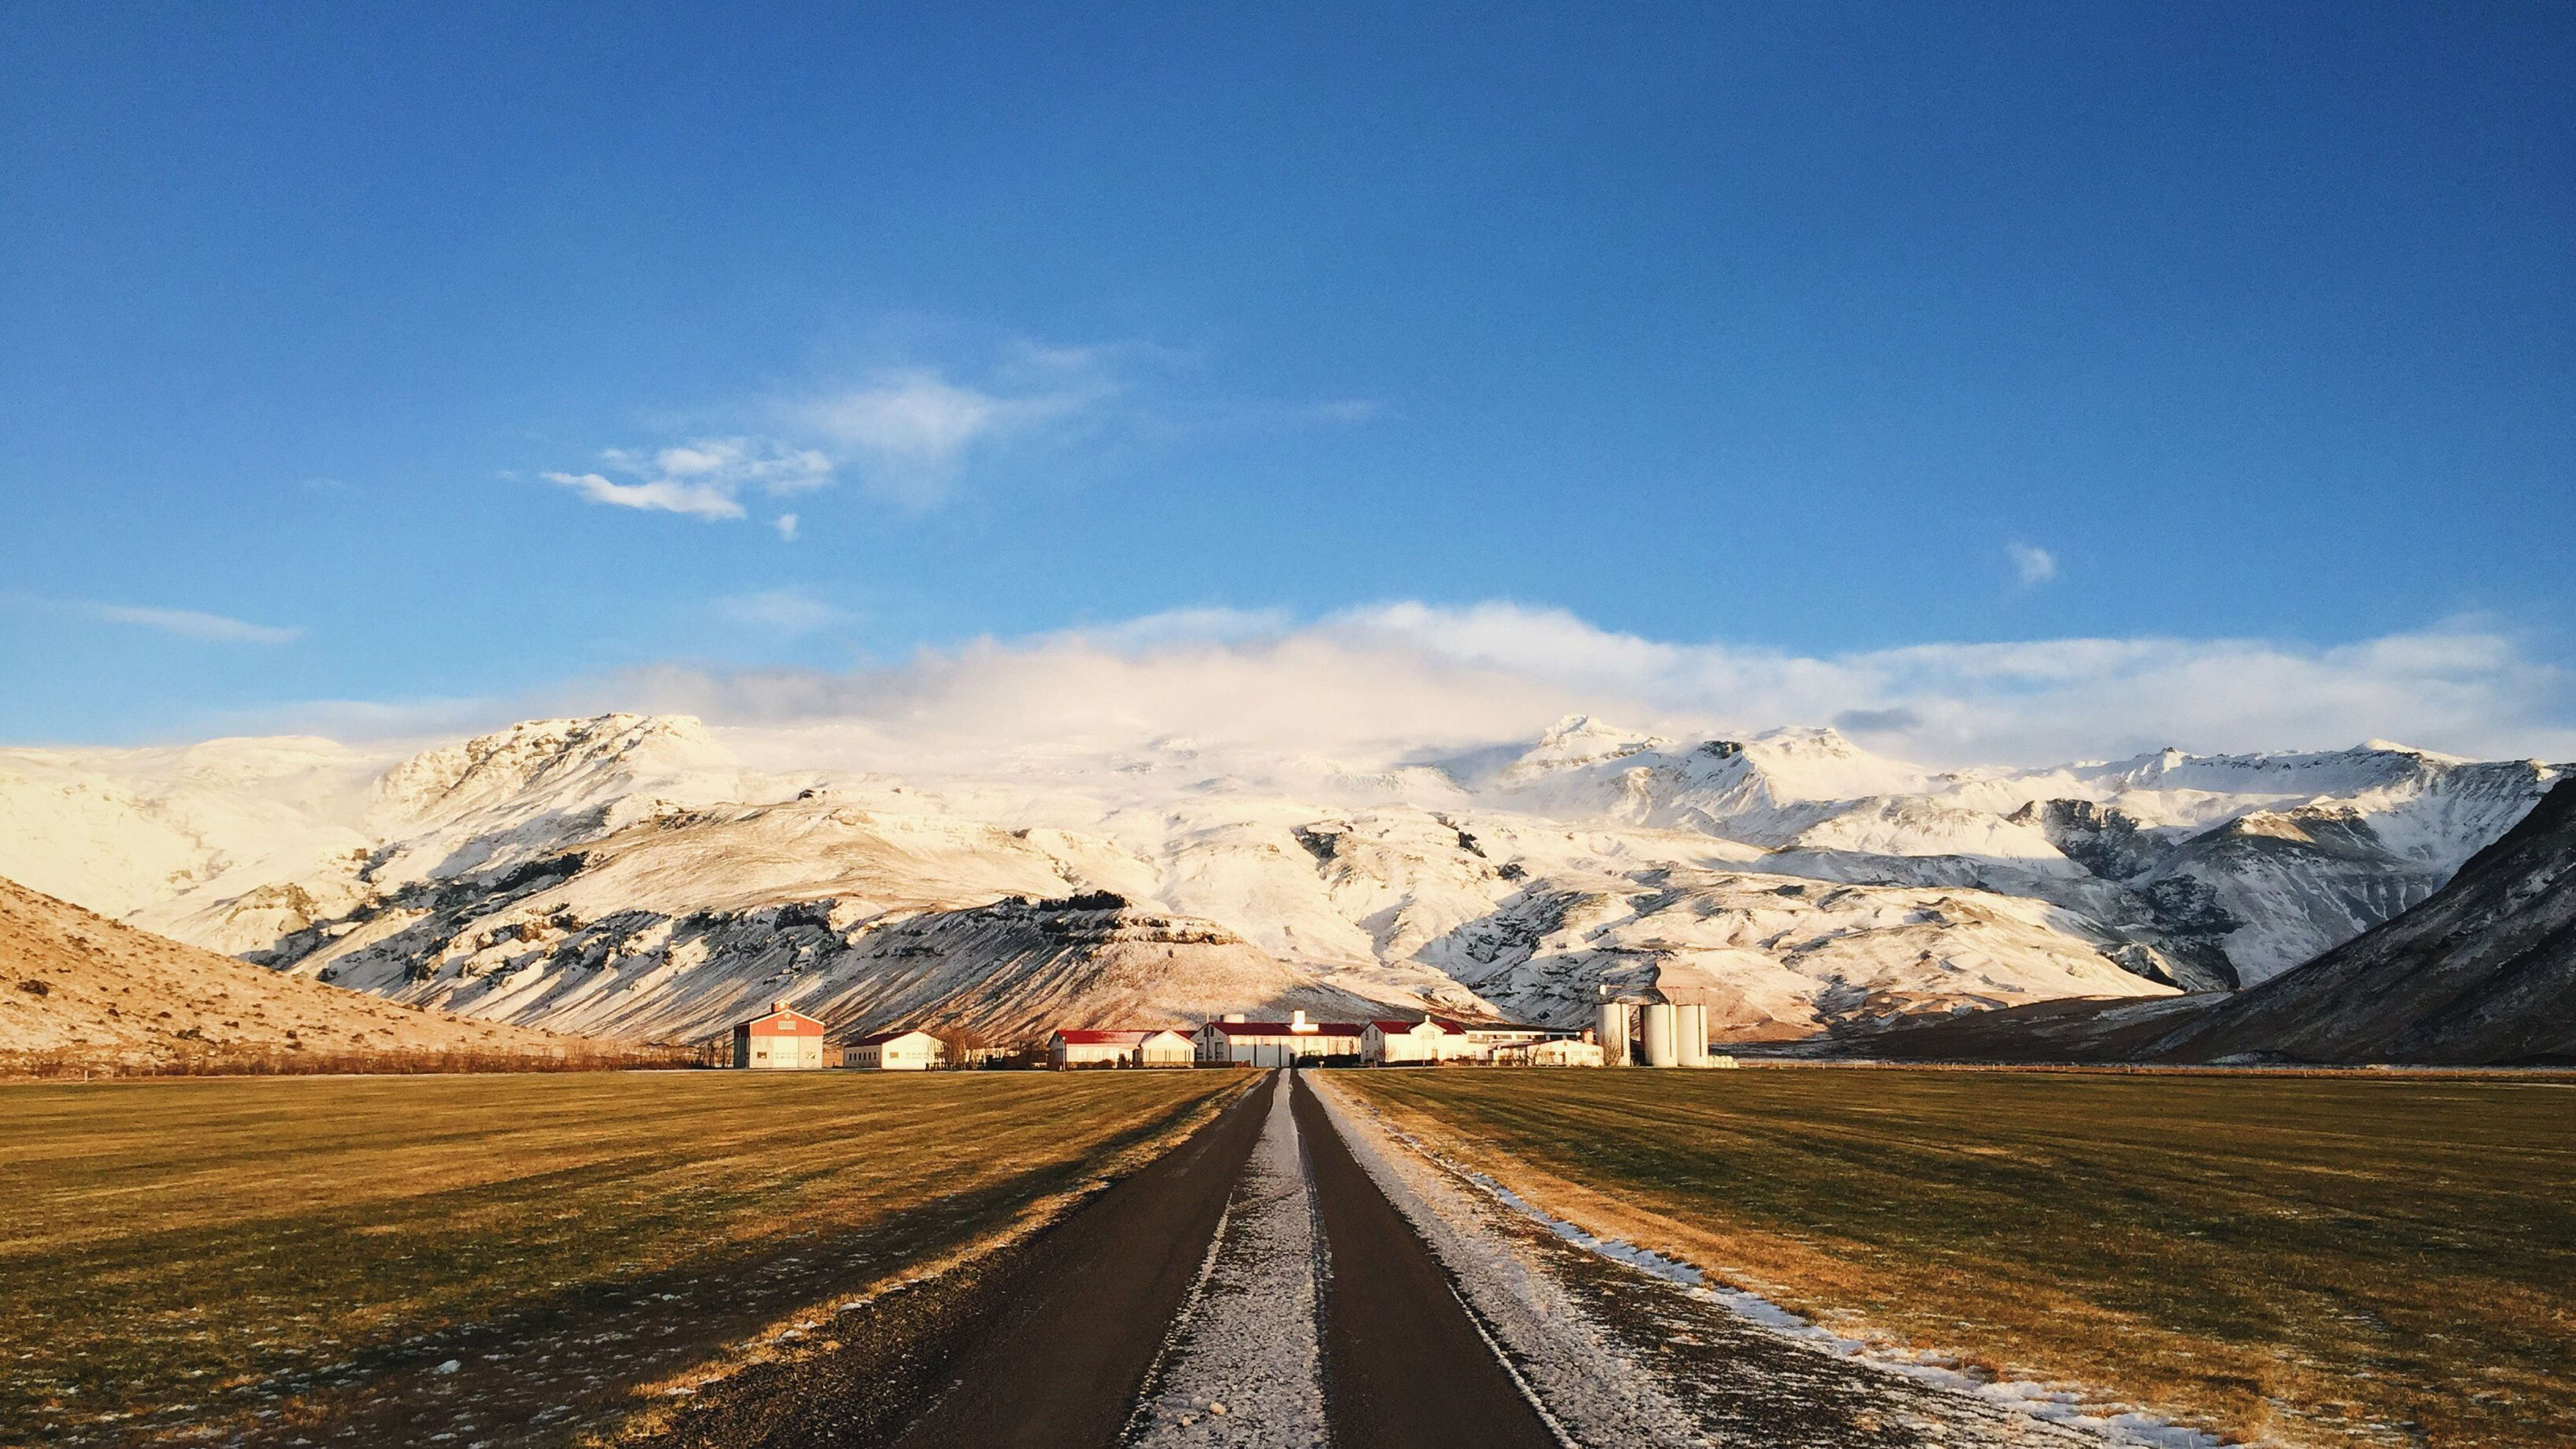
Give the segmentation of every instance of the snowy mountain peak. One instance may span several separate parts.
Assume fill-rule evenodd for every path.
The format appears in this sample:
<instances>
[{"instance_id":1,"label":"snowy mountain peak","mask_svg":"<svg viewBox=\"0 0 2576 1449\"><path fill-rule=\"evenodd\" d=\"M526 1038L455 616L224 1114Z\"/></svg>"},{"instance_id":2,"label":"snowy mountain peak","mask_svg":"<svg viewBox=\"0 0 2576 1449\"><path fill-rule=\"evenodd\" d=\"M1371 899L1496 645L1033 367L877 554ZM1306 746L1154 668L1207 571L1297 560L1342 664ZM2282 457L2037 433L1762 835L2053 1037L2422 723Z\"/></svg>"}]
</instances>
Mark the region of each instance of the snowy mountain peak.
<instances>
[{"instance_id":1,"label":"snowy mountain peak","mask_svg":"<svg viewBox=\"0 0 2576 1449\"><path fill-rule=\"evenodd\" d=\"M2407 756L2432 763L2453 766L2471 763L2466 757L2450 755L2386 739L2373 737L2364 741L2351 753L2362 754L2393 754Z\"/></svg>"},{"instance_id":2,"label":"snowy mountain peak","mask_svg":"<svg viewBox=\"0 0 2576 1449\"><path fill-rule=\"evenodd\" d=\"M1792 727L1766 731L1745 742L1744 751L1753 766L1763 774L1770 797L1777 802L1841 800L1924 792L1931 777L1921 767L1870 753L1829 727Z\"/></svg>"},{"instance_id":3,"label":"snowy mountain peak","mask_svg":"<svg viewBox=\"0 0 2576 1449\"><path fill-rule=\"evenodd\" d=\"M1506 785L1527 782L1558 771L1594 766L1656 750L1672 742L1662 737L1625 729L1585 715L1568 715L1549 727L1530 749L1520 754L1499 778Z\"/></svg>"},{"instance_id":4,"label":"snowy mountain peak","mask_svg":"<svg viewBox=\"0 0 2576 1449\"><path fill-rule=\"evenodd\" d=\"M374 816L426 825L536 794L597 794L604 787L706 771L733 771L737 762L696 717L608 714L586 719L537 720L422 753L389 771L377 784Z\"/></svg>"}]
</instances>

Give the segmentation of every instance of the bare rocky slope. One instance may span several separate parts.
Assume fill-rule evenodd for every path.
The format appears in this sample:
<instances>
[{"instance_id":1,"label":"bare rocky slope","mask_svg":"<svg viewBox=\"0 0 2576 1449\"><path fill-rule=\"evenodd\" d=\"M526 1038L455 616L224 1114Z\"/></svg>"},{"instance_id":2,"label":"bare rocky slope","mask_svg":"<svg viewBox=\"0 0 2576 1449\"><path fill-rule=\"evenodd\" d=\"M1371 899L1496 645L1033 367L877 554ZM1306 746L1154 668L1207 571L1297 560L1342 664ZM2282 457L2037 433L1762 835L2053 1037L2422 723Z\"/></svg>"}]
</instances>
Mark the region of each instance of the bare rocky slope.
<instances>
[{"instance_id":1,"label":"bare rocky slope","mask_svg":"<svg viewBox=\"0 0 2576 1449\"><path fill-rule=\"evenodd\" d=\"M2467 863L2452 881L2423 902L2309 963L2187 1020L2140 1051L2146 1059L2183 1062L2264 1061L2449 1065L2576 1064L2576 781L2561 783L2514 828Z\"/></svg>"},{"instance_id":2,"label":"bare rocky slope","mask_svg":"<svg viewBox=\"0 0 2576 1449\"><path fill-rule=\"evenodd\" d=\"M696 1039L783 995L850 1031L918 1021L1010 1034L1055 1025L1175 1024L1215 1010L1416 1011L1578 1023L1603 992L1705 1002L1718 1035L1739 1042L1791 1040L2088 996L2143 1000L2261 983L2418 903L2524 815L2565 770L2539 761L2467 761L2378 742L2322 753L2198 757L2175 752L2045 769L1936 772L1870 754L1829 729L1679 741L1571 717L1534 739L1469 751L1398 748L1349 761L1179 739L947 750L850 728L711 729L688 717L613 715L532 722L417 752L381 755L310 738L226 740L161 750L0 750L0 871L118 918L285 972L484 1019L643 1039Z\"/></svg>"},{"instance_id":3,"label":"bare rocky slope","mask_svg":"<svg viewBox=\"0 0 2576 1449\"><path fill-rule=\"evenodd\" d=\"M422 1010L263 968L143 932L0 878L0 1067L58 1061L102 1067L144 1067L281 1053L392 1055L456 1053L490 1057L559 1056L589 1045L547 1032Z\"/></svg>"}]
</instances>

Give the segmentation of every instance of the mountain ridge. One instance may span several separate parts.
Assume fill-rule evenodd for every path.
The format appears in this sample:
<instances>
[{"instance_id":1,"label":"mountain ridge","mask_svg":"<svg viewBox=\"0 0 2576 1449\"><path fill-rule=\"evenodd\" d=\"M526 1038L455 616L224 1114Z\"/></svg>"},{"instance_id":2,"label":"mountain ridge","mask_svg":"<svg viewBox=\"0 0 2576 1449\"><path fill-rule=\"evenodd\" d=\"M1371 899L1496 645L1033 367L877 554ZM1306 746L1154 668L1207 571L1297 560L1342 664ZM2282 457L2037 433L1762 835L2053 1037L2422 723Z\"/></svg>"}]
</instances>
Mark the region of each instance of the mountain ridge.
<instances>
[{"instance_id":1,"label":"mountain ridge","mask_svg":"<svg viewBox=\"0 0 2576 1449\"><path fill-rule=\"evenodd\" d=\"M804 993L873 1026L900 1010L1023 1030L1085 998L1016 989L1021 969L1095 981L1102 1003L1419 1010L1577 1022L1602 991L1702 998L1729 1040L1777 1040L2090 993L2146 997L2259 982L2406 909L2522 816L2564 770L2538 762L2476 762L2401 748L2201 757L2175 751L2043 769L1932 770L1873 755L1829 728L1683 741L1572 715L1530 741L1348 761L1184 739L921 757L869 740L830 759L830 732L715 729L687 716L613 715L524 722L394 759L315 740L214 742L174 752L0 751L0 871L30 864L136 922L247 958L477 1015L657 1037L703 1033L762 992ZM1152 917L1203 923L1259 957L1207 955L1207 973L1242 989L1194 995L1184 972L1136 992L1118 954L1057 960L971 911L1107 891ZM956 968L940 1001L896 990L875 939L919 921ZM819 909L833 939L779 949Z\"/></svg>"}]
</instances>

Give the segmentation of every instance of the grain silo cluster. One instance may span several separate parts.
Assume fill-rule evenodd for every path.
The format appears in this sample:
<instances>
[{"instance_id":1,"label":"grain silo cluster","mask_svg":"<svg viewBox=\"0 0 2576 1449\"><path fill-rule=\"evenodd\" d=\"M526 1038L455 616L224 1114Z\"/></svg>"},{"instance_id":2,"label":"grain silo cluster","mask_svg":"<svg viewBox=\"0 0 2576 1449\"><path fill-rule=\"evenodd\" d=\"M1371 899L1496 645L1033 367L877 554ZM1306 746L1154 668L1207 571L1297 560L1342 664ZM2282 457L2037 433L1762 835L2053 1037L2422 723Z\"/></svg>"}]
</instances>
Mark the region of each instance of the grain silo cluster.
<instances>
[{"instance_id":1,"label":"grain silo cluster","mask_svg":"<svg viewBox=\"0 0 2576 1449\"><path fill-rule=\"evenodd\" d=\"M1698 1003L1604 1001L1597 1010L1595 1037L1602 1049L1603 1065L1692 1068L1735 1065L1732 1057L1711 1057L1709 1046L1706 1006Z\"/></svg>"}]
</instances>

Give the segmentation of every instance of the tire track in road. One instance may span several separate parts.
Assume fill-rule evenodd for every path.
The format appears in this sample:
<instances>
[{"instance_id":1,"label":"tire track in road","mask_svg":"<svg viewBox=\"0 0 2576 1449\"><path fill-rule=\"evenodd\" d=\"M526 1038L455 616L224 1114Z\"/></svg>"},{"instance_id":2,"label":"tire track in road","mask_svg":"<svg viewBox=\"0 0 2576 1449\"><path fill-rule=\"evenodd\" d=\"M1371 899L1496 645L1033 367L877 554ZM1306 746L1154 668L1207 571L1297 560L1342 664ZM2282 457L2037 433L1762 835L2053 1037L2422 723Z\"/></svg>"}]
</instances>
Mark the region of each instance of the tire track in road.
<instances>
[{"instance_id":1,"label":"tire track in road","mask_svg":"<svg viewBox=\"0 0 2576 1449\"><path fill-rule=\"evenodd\" d=\"M1327 1413L1336 1449L1413 1449L1417 1446L1470 1443L1495 1449L1562 1449L1563 1441L1542 1416L1464 1306L1428 1246L1362 1168L1300 1073L1293 1086L1295 1114L1328 1246L1323 1329Z\"/></svg>"},{"instance_id":2,"label":"tire track in road","mask_svg":"<svg viewBox=\"0 0 2576 1449\"><path fill-rule=\"evenodd\" d=\"M990 1324L953 1360L949 1385L894 1443L907 1449L972 1445L980 1449L1101 1449L1119 1438L1165 1337L1199 1277L1206 1251L1265 1124L1274 1079L1238 1099L1216 1122L1113 1188L1045 1236L1045 1255L996 1306Z\"/></svg>"}]
</instances>

